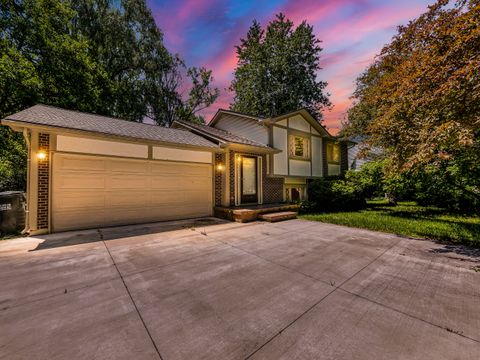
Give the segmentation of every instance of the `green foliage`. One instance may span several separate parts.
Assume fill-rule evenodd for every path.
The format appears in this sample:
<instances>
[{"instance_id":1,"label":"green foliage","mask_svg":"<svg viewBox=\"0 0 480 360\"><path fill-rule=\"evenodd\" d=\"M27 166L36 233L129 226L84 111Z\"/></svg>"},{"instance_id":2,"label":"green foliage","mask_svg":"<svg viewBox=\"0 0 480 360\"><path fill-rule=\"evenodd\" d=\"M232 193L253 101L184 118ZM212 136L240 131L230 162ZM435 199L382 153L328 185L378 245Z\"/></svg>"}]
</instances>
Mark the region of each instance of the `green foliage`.
<instances>
[{"instance_id":1,"label":"green foliage","mask_svg":"<svg viewBox=\"0 0 480 360\"><path fill-rule=\"evenodd\" d=\"M319 45L320 41L315 37L312 26L303 21L298 27L294 28L293 23L282 14L278 14L274 20L264 30L255 20L250 28L245 39L241 39L241 44L236 47L238 62L230 88L235 94L232 110L247 113L258 116L270 117L302 108L307 108L320 121L322 117L322 109L331 105L324 91L327 83L322 81L317 81L317 73L320 68L319 59L322 49Z\"/></svg>"},{"instance_id":2,"label":"green foliage","mask_svg":"<svg viewBox=\"0 0 480 360\"><path fill-rule=\"evenodd\" d=\"M480 247L480 216L467 216L456 214L452 214L445 210L434 207L419 206L411 202L399 202L397 206L389 206L384 202L370 202L367 209L354 212L337 212L318 214L307 214L300 216L304 219L373 230L420 238L446 241Z\"/></svg>"},{"instance_id":3,"label":"green foliage","mask_svg":"<svg viewBox=\"0 0 480 360\"><path fill-rule=\"evenodd\" d=\"M178 55L169 54L163 43L163 35L156 25L152 15L144 0L5 0L0 3L0 118L38 103L112 116L134 121L141 121L150 117L157 125L169 126L177 116L186 120L201 121L195 113L212 104L218 96L218 89L212 87L212 73L204 68L194 68L188 69ZM0 156L1 172L0 189L24 189L25 159L24 143L21 137L3 128L0 133L2 145ZM188 99L183 99L179 91L183 81L182 72L186 72L192 84Z\"/></svg>"},{"instance_id":4,"label":"green foliage","mask_svg":"<svg viewBox=\"0 0 480 360\"><path fill-rule=\"evenodd\" d=\"M329 178L322 178L311 181L308 185L308 203L302 204L302 211L304 212L308 211L323 212L343 210L357 210L365 207L366 204L365 199L361 192L353 184L338 177L333 177Z\"/></svg>"},{"instance_id":5,"label":"green foliage","mask_svg":"<svg viewBox=\"0 0 480 360\"><path fill-rule=\"evenodd\" d=\"M431 202L447 204L452 196L457 206L479 207L480 194L480 3L476 0L455 1L440 0L424 14L406 26L400 27L392 42L384 47L375 61L357 80L357 88L354 95L356 104L350 109L344 133L348 135L360 134L368 137L367 141L371 148L381 148L389 161L386 171L390 174L389 186L395 185L391 178L398 178L400 172L406 173L407 180L421 183L416 185L417 191L426 191Z\"/></svg>"},{"instance_id":6,"label":"green foliage","mask_svg":"<svg viewBox=\"0 0 480 360\"><path fill-rule=\"evenodd\" d=\"M24 191L26 187L26 151L22 135L14 132L10 129L2 126L0 126L0 192L8 190L13 190Z\"/></svg>"},{"instance_id":7,"label":"green foliage","mask_svg":"<svg viewBox=\"0 0 480 360\"><path fill-rule=\"evenodd\" d=\"M72 0L73 6L77 13L75 24L76 30L90 40L90 55L100 63L107 73L108 83L102 96L109 115L135 121L142 121L146 116L159 125L170 126L175 118L179 117L186 121L193 120L198 121L196 113L212 104L219 95L219 90L211 87L212 79L211 71L204 68L187 68L178 55L171 55L163 44L163 36L144 0ZM182 72L187 72L188 81L192 83L188 98L184 100L178 90L183 82Z\"/></svg>"},{"instance_id":8,"label":"green foliage","mask_svg":"<svg viewBox=\"0 0 480 360\"><path fill-rule=\"evenodd\" d=\"M385 186L384 165L385 161L372 161L364 163L360 170L350 170L345 173L345 180L359 193L365 198L370 198L383 196L385 192Z\"/></svg>"}]
</instances>

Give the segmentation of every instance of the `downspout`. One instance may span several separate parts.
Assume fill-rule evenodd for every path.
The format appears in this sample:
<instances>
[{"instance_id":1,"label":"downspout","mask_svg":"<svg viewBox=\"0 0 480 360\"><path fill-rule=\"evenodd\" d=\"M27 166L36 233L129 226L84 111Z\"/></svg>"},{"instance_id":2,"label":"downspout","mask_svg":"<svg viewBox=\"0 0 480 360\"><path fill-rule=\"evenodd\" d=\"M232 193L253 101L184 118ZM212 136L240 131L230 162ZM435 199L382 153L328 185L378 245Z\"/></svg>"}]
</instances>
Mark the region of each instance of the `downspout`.
<instances>
[{"instance_id":1,"label":"downspout","mask_svg":"<svg viewBox=\"0 0 480 360\"><path fill-rule=\"evenodd\" d=\"M30 225L29 206L30 184L30 176L31 156L31 152L30 133L28 129L24 128L22 133L26 143L27 149L27 174L26 197L26 205L25 210L26 216L25 223L25 227L22 231L22 234L26 234L30 232Z\"/></svg>"}]
</instances>

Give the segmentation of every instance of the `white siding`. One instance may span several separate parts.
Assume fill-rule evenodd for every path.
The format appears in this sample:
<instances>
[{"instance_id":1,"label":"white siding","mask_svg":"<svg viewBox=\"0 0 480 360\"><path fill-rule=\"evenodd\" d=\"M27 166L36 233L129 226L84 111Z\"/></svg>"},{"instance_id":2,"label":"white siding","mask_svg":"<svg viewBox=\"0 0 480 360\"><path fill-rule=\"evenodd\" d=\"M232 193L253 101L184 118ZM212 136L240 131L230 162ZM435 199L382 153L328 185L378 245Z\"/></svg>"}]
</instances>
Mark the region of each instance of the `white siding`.
<instances>
[{"instance_id":1,"label":"white siding","mask_svg":"<svg viewBox=\"0 0 480 360\"><path fill-rule=\"evenodd\" d=\"M314 136L312 136L312 176L322 176L322 139L318 137Z\"/></svg>"},{"instance_id":2,"label":"white siding","mask_svg":"<svg viewBox=\"0 0 480 360\"><path fill-rule=\"evenodd\" d=\"M340 165L336 164L328 164L328 175L340 175Z\"/></svg>"},{"instance_id":3,"label":"white siding","mask_svg":"<svg viewBox=\"0 0 480 360\"><path fill-rule=\"evenodd\" d=\"M268 136L268 129L260 124L255 120L229 114L225 114L215 125L215 127L229 132L258 142L267 145L269 141Z\"/></svg>"},{"instance_id":4,"label":"white siding","mask_svg":"<svg viewBox=\"0 0 480 360\"><path fill-rule=\"evenodd\" d=\"M277 127L273 126L273 147L283 152L274 155L273 157L274 167L274 174L279 175L288 175L288 158L287 135L287 130L282 128Z\"/></svg>"},{"instance_id":5,"label":"white siding","mask_svg":"<svg viewBox=\"0 0 480 360\"><path fill-rule=\"evenodd\" d=\"M310 162L308 161L296 160L291 159L290 162L290 175L295 176L310 176L311 174Z\"/></svg>"},{"instance_id":6,"label":"white siding","mask_svg":"<svg viewBox=\"0 0 480 360\"><path fill-rule=\"evenodd\" d=\"M363 158L358 158L358 154L360 150L360 149L359 145L356 145L351 148L348 149L348 162L349 160L348 167L350 169L360 169L362 165L368 161L367 159Z\"/></svg>"},{"instance_id":7,"label":"white siding","mask_svg":"<svg viewBox=\"0 0 480 360\"><path fill-rule=\"evenodd\" d=\"M309 123L300 115L296 115L296 116L289 118L289 126L290 128L300 130L306 132L310 132L310 123Z\"/></svg>"},{"instance_id":8,"label":"white siding","mask_svg":"<svg viewBox=\"0 0 480 360\"><path fill-rule=\"evenodd\" d=\"M137 158L148 158L148 145L141 145L129 143L112 141L100 140L86 138L58 135L57 138L57 151L73 152L78 153L93 154L119 156Z\"/></svg>"},{"instance_id":9,"label":"white siding","mask_svg":"<svg viewBox=\"0 0 480 360\"><path fill-rule=\"evenodd\" d=\"M176 148L160 147L153 147L153 159L163 160L178 161L190 162L205 163L212 163L212 154L209 152L201 151L185 150Z\"/></svg>"}]
</instances>

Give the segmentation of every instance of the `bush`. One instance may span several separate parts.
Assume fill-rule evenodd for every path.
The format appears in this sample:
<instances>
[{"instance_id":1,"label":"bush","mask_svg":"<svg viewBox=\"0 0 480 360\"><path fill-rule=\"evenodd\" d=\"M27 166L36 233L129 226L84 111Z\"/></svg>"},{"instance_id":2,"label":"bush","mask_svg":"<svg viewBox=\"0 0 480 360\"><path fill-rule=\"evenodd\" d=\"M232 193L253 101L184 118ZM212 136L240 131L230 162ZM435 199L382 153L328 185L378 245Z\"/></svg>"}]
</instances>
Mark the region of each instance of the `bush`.
<instances>
[{"instance_id":1,"label":"bush","mask_svg":"<svg viewBox=\"0 0 480 360\"><path fill-rule=\"evenodd\" d=\"M308 195L309 201L302 203L301 208L302 212L321 212L345 210L358 210L366 207L366 201L361 191L359 191L350 183L342 179L334 178L323 178L311 181L308 186Z\"/></svg>"}]
</instances>

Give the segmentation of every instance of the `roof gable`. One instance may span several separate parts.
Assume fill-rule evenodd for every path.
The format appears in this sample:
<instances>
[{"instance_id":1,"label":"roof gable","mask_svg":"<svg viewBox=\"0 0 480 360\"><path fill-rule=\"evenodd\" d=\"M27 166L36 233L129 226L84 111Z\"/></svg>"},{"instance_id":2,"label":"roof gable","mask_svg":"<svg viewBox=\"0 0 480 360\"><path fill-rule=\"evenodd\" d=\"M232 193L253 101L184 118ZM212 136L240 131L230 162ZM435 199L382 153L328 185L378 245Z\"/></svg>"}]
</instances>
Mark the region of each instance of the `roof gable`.
<instances>
[{"instance_id":1,"label":"roof gable","mask_svg":"<svg viewBox=\"0 0 480 360\"><path fill-rule=\"evenodd\" d=\"M307 109L302 109L288 113L269 119L262 120L263 122L269 124L273 124L282 121L288 118L292 118L298 115L302 117L317 131L321 134L328 137L334 138L334 136L330 134L326 128L318 122L316 120L310 113Z\"/></svg>"},{"instance_id":2,"label":"roof gable","mask_svg":"<svg viewBox=\"0 0 480 360\"><path fill-rule=\"evenodd\" d=\"M198 131L206 136L221 142L228 143L232 143L245 145L257 147L266 149L270 149L269 146L258 142L229 132L218 128L207 125L197 124L183 121L175 120L174 125L184 127L189 129Z\"/></svg>"}]
</instances>

